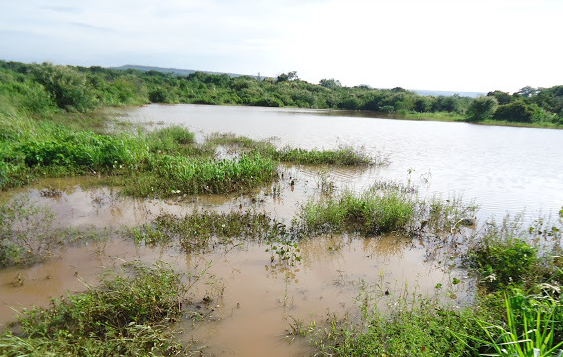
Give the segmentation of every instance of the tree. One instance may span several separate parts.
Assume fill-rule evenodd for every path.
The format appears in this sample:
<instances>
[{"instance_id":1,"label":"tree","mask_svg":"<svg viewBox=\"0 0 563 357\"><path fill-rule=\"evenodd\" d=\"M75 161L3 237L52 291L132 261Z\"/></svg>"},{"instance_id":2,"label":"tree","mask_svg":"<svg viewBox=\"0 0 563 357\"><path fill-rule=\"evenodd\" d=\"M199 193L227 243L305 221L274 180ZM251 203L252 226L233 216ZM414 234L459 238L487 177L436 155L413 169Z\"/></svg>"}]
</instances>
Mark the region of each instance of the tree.
<instances>
[{"instance_id":1,"label":"tree","mask_svg":"<svg viewBox=\"0 0 563 357\"><path fill-rule=\"evenodd\" d=\"M538 92L539 91L535 88L529 86L525 86L518 91L517 94L521 95L522 97L529 98L537 94Z\"/></svg>"},{"instance_id":2,"label":"tree","mask_svg":"<svg viewBox=\"0 0 563 357\"><path fill-rule=\"evenodd\" d=\"M36 65L33 69L34 78L38 83L42 84L51 95L58 107L69 110L73 109L82 112L96 107L97 103L97 99L93 93L93 88L88 85L87 76L67 66L58 66L48 63L44 63L41 65Z\"/></svg>"},{"instance_id":3,"label":"tree","mask_svg":"<svg viewBox=\"0 0 563 357\"><path fill-rule=\"evenodd\" d=\"M517 122L532 122L534 115L534 109L532 108L521 100L505 105L500 105L494 114L493 118L497 120L503 120Z\"/></svg>"},{"instance_id":4,"label":"tree","mask_svg":"<svg viewBox=\"0 0 563 357\"><path fill-rule=\"evenodd\" d=\"M497 90L490 92L486 95L490 97L495 97L500 105L502 105L509 104L513 99L512 95L511 97L507 92Z\"/></svg>"},{"instance_id":5,"label":"tree","mask_svg":"<svg viewBox=\"0 0 563 357\"><path fill-rule=\"evenodd\" d=\"M320 86L330 89L338 88L342 86L339 80L336 80L333 78L329 79L321 79L319 83Z\"/></svg>"},{"instance_id":6,"label":"tree","mask_svg":"<svg viewBox=\"0 0 563 357\"><path fill-rule=\"evenodd\" d=\"M277 77L277 82L294 81L299 79L296 71L292 71L290 72L286 73L288 74L283 73Z\"/></svg>"},{"instance_id":7,"label":"tree","mask_svg":"<svg viewBox=\"0 0 563 357\"><path fill-rule=\"evenodd\" d=\"M495 112L498 106L498 102L495 97L487 96L482 96L474 99L471 103L466 113L467 119L470 121L481 121L486 120L491 118Z\"/></svg>"}]
</instances>

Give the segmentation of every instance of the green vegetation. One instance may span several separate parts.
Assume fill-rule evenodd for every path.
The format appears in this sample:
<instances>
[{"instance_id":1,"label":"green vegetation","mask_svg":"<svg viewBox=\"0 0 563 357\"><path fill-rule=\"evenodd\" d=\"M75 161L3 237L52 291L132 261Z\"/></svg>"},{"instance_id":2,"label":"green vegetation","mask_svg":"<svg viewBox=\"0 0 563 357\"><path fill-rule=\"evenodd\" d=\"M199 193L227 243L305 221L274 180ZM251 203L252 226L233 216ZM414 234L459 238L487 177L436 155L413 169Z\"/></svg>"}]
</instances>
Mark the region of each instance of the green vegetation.
<instances>
[{"instance_id":1,"label":"green vegetation","mask_svg":"<svg viewBox=\"0 0 563 357\"><path fill-rule=\"evenodd\" d=\"M471 244L465 258L466 265L473 269L479 280L481 288L491 292L517 287L529 291L534 290L538 284L563 281L562 262L560 257L562 252L560 244L562 226L561 222L550 224L544 220L537 220L535 226L525 229L521 225L517 217L513 219L508 217L500 224L493 223L484 228L482 233Z\"/></svg>"},{"instance_id":2,"label":"green vegetation","mask_svg":"<svg viewBox=\"0 0 563 357\"><path fill-rule=\"evenodd\" d=\"M148 134L133 135L125 133L109 135L95 133L91 131L76 131L48 120L37 121L18 115L0 117L0 189L22 186L42 177L70 175L99 174L110 175L105 181L123 187L123 193L139 197L163 197L205 193L225 193L242 191L268 183L277 177L277 161L306 164L365 165L373 161L364 154L347 148L330 151L306 150L285 148L280 150L265 142L257 142L247 138L224 136L211 137L207 142L201 145L194 143L194 134L182 127L167 127ZM217 145L234 145L238 145L241 153L236 157L220 160L213 158Z\"/></svg>"},{"instance_id":3,"label":"green vegetation","mask_svg":"<svg viewBox=\"0 0 563 357\"><path fill-rule=\"evenodd\" d=\"M61 243L60 232L53 230L51 224L54 218L51 212L43 207L39 207L29 204L27 197L22 196L7 204L0 205L0 268L8 266L29 264L38 261L51 254L55 247Z\"/></svg>"},{"instance_id":4,"label":"green vegetation","mask_svg":"<svg viewBox=\"0 0 563 357\"><path fill-rule=\"evenodd\" d=\"M384 158L380 159L375 159L351 147L342 147L336 150L328 150L322 151L313 149L313 150L296 149L287 147L276 152L275 157L281 161L300 164L322 164L344 166L358 166L374 164L384 165L389 162Z\"/></svg>"},{"instance_id":5,"label":"green vegetation","mask_svg":"<svg viewBox=\"0 0 563 357\"><path fill-rule=\"evenodd\" d=\"M348 318L340 319L333 315L327 317L327 322L318 327L314 324L305 325L301 322L292 325L292 334L309 338L315 346L317 351L315 355L328 356L468 356L468 346L472 345L472 340L464 335L481 336L478 325L474 320L475 316L471 310L463 309L458 311L445 308L437 301L418 297L416 300L399 299L395 302L387 302L394 307L388 311L383 311L373 306L362 306L363 315L358 322L351 322ZM379 296L377 300L390 299Z\"/></svg>"},{"instance_id":6,"label":"green vegetation","mask_svg":"<svg viewBox=\"0 0 563 357\"><path fill-rule=\"evenodd\" d=\"M336 197L330 197L318 200L309 200L301 209L300 219L306 231L319 233L349 231L354 232L358 231L366 235L375 235L400 229L411 223L414 213L416 203L410 196L391 191L380 194L373 191L367 191L361 194L355 194L350 191L346 191Z\"/></svg>"},{"instance_id":7,"label":"green vegetation","mask_svg":"<svg viewBox=\"0 0 563 357\"><path fill-rule=\"evenodd\" d=\"M283 162L306 165L325 165L348 166L385 165L389 163L388 159L384 157L372 157L361 151L349 146L342 146L335 150L319 150L315 149L309 150L297 148L285 147L278 150L271 142L265 141L256 141L243 136L237 136L233 134L212 134L207 139L204 147L215 149L219 146L224 146L237 153L258 154Z\"/></svg>"},{"instance_id":8,"label":"green vegetation","mask_svg":"<svg viewBox=\"0 0 563 357\"><path fill-rule=\"evenodd\" d=\"M559 356L563 354L563 341L560 334L563 315L561 303L550 300L540 302L525 296L518 295L509 298L505 297L507 327L480 320L477 320L482 332L486 334L487 339L482 339L475 336L469 336L458 331L455 334L457 338L466 343L462 338L467 338L483 345L486 350L493 352L499 356L517 356L521 357L532 356ZM522 309L521 301L529 303L533 301L536 305L530 309ZM472 348L468 343L467 347Z\"/></svg>"},{"instance_id":9,"label":"green vegetation","mask_svg":"<svg viewBox=\"0 0 563 357\"><path fill-rule=\"evenodd\" d=\"M233 239L261 240L277 231L277 222L265 214L250 211L240 212L219 213L206 211L189 214L181 218L169 215L161 215L148 224L138 228L134 228L129 231L129 235L138 243L142 243L146 245L166 244L177 240L184 251L189 252L207 249L211 244L224 245L232 244Z\"/></svg>"},{"instance_id":10,"label":"green vegetation","mask_svg":"<svg viewBox=\"0 0 563 357\"><path fill-rule=\"evenodd\" d=\"M336 79L322 79L319 84L312 84L299 79L295 71L280 75L276 79L247 76L231 77L225 74L221 75L196 72L184 77L152 70L144 72L132 69L123 71L95 66L90 68L52 65L48 63L34 64L0 61L0 113L12 113L24 110L44 117L61 110L84 113L96 107L153 103L176 103L249 105L275 107L292 107L370 111L387 115L418 119L439 119L456 120L465 118L472 121L504 121L539 126L560 126L563 122L563 86L540 88L525 87L512 95L499 91L489 92L486 97L474 99L460 96L423 96L401 88L385 89L373 89L367 86L345 87ZM494 104L495 98L498 103L498 109Z\"/></svg>"},{"instance_id":11,"label":"green vegetation","mask_svg":"<svg viewBox=\"0 0 563 357\"><path fill-rule=\"evenodd\" d=\"M450 197L447 201L435 195L426 200L419 199L415 196L416 190L411 184L405 185L394 182L383 181L375 183L370 189L357 193L347 190L337 194L330 193L317 199L311 199L301 206L299 217L300 228L309 234L313 233L354 232L369 236L374 236L393 231L402 231L403 233L420 235L425 232L451 231L464 219L473 215L478 206L464 203L461 197ZM323 186L329 186L328 182L323 182Z\"/></svg>"},{"instance_id":12,"label":"green vegetation","mask_svg":"<svg viewBox=\"0 0 563 357\"><path fill-rule=\"evenodd\" d=\"M378 356L434 356L438 355L459 356L560 356L563 352L563 304L561 300L561 283L563 279L563 265L561 243L563 224L563 213L556 223L539 218L531 228L523 229L520 219L507 217L501 224L490 222L474 234L469 245L454 243L449 254L461 254L466 265L475 277L478 288L475 303L461 308L444 303L441 283L436 287L437 294L430 298L415 294L411 295L382 291L380 285L376 285L375 290L369 293L363 287L357 300L361 302L359 319L342 318L332 314L321 324L296 321L292 326L292 335L307 337L316 348L316 355L331 356L371 355ZM356 195L345 192L338 200L312 201L303 207L302 218L313 226L330 233L352 226L355 231L367 231L363 227L370 198L370 194ZM468 214L468 207L460 204L459 198L448 202L434 198L426 202L417 202L411 217L424 223L426 232L433 235L441 230L448 235L455 235L459 214ZM374 188L381 192L411 192L398 184L378 183ZM391 310L381 309L383 301L387 306L394 306ZM403 216L398 209L394 215L397 219ZM440 241L438 245L445 245L446 241ZM455 278L451 284L460 283ZM356 212L351 217L347 212ZM361 207L354 210L347 207Z\"/></svg>"},{"instance_id":13,"label":"green vegetation","mask_svg":"<svg viewBox=\"0 0 563 357\"><path fill-rule=\"evenodd\" d=\"M247 190L272 181L277 175L277 164L270 159L259 156L243 156L239 158L227 160L201 159L196 160L189 158L166 155L153 158L149 158L140 172L131 172L129 176L109 181L123 186L123 193L133 196L142 197L164 197L208 193L228 193Z\"/></svg>"},{"instance_id":14,"label":"green vegetation","mask_svg":"<svg viewBox=\"0 0 563 357\"><path fill-rule=\"evenodd\" d=\"M0 335L0 355L5 356L118 356L160 355L164 356L179 355L184 351L184 347L174 340L170 327L182 314L182 305L185 300L187 291L179 276L162 263L149 268L139 264L127 264L127 274L108 273L101 281L102 285L97 288L89 287L86 292L53 300L50 307L46 309L36 307L30 310L24 310L20 315L18 321L19 332L6 332Z\"/></svg>"},{"instance_id":15,"label":"green vegetation","mask_svg":"<svg viewBox=\"0 0 563 357\"><path fill-rule=\"evenodd\" d=\"M473 100L469 106L467 112L467 116L468 120L473 121L481 121L491 119L495 113L498 107L498 103L496 98L486 96L488 97L480 97Z\"/></svg>"}]
</instances>

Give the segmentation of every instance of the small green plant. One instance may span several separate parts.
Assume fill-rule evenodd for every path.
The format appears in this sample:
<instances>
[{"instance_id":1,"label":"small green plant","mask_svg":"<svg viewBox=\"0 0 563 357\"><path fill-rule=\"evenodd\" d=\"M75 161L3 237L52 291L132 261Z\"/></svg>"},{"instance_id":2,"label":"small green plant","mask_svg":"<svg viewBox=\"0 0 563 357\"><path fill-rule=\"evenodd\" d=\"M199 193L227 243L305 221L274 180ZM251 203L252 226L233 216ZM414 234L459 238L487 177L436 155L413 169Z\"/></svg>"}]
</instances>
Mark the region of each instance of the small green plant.
<instances>
[{"instance_id":1,"label":"small green plant","mask_svg":"<svg viewBox=\"0 0 563 357\"><path fill-rule=\"evenodd\" d=\"M290 266L294 266L296 263L301 261L300 250L295 238L290 232L288 232L285 225L281 223L276 223L271 228L266 239L266 244L268 247L265 251L270 253L270 262L274 263L277 257L278 262L284 263Z\"/></svg>"}]
</instances>

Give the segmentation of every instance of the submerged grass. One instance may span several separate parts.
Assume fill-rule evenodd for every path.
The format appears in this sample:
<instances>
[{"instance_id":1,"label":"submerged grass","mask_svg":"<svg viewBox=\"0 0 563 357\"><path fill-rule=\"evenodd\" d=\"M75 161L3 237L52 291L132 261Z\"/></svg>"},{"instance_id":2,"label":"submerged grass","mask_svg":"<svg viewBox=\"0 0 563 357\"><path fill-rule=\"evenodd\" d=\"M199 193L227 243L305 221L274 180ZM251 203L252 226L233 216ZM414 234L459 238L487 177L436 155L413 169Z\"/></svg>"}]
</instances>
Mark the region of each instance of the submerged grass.
<instances>
[{"instance_id":1,"label":"submerged grass","mask_svg":"<svg viewBox=\"0 0 563 357\"><path fill-rule=\"evenodd\" d=\"M322 150L314 149L310 150L298 148L294 148L287 146L280 149L276 148L270 141L256 141L246 137L233 134L214 134L207 137L206 146L214 148L220 145L238 149L243 153L256 153L283 162L295 164L310 165L360 166L375 165L385 165L389 163L388 159L384 157L372 157L362 151L349 146L343 146L335 150Z\"/></svg>"},{"instance_id":2,"label":"submerged grass","mask_svg":"<svg viewBox=\"0 0 563 357\"><path fill-rule=\"evenodd\" d=\"M58 255L67 247L74 244L78 245L88 242L106 240L111 232L104 230L93 230L88 228L80 229L74 229L69 227L58 228L53 225L55 218L53 212L46 207L37 205L29 202L29 198L25 195L17 196L8 203L0 205L0 268L11 266L27 266ZM50 191L44 191L47 195L57 193Z\"/></svg>"},{"instance_id":3,"label":"submerged grass","mask_svg":"<svg viewBox=\"0 0 563 357\"><path fill-rule=\"evenodd\" d=\"M563 222L560 217L556 223L543 219L536 220L534 225L525 228L520 217L507 216L501 223L489 222L473 240L464 256L464 262L477 277L481 288L488 292L504 291L513 287L521 288L527 291L534 291L540 284L549 284L559 290L563 281L563 264L561 242L563 227Z\"/></svg>"},{"instance_id":4,"label":"submerged grass","mask_svg":"<svg viewBox=\"0 0 563 357\"><path fill-rule=\"evenodd\" d=\"M60 235L51 227L55 216L46 208L30 204L28 198L24 196L20 196L9 203L0 205L0 268L15 265L24 265L36 262L51 254L54 248L60 244Z\"/></svg>"},{"instance_id":5,"label":"submerged grass","mask_svg":"<svg viewBox=\"0 0 563 357\"><path fill-rule=\"evenodd\" d=\"M127 274L108 273L102 280L102 286L97 288L88 287L86 292L53 300L49 308L35 308L23 311L19 316L18 323L19 332L6 332L0 336L0 355L5 356L99 356L180 355L184 349L182 345L174 341L173 335L168 331L171 324L180 317L186 292L179 275L173 272L171 268L161 263L151 267L135 264L126 264Z\"/></svg>"},{"instance_id":6,"label":"submerged grass","mask_svg":"<svg viewBox=\"0 0 563 357\"><path fill-rule=\"evenodd\" d=\"M261 240L266 238L270 233L277 226L278 222L265 214L252 211L221 213L210 211L202 211L186 215L181 218L170 215L161 215L148 224L138 228L134 228L129 231L129 235L138 243L149 245L164 244L174 241L178 241L184 251L190 252L196 250L205 249L213 244L219 245L232 243L233 239Z\"/></svg>"}]
</instances>

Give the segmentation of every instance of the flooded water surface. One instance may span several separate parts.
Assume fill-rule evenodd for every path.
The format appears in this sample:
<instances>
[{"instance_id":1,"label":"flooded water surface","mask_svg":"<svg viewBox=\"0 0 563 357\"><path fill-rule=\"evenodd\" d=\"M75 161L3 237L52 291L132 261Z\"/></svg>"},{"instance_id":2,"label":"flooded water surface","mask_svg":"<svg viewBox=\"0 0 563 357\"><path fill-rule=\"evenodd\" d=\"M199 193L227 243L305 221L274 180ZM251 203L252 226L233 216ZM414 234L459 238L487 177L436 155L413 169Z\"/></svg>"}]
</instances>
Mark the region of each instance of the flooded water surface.
<instances>
[{"instance_id":1,"label":"flooded water surface","mask_svg":"<svg viewBox=\"0 0 563 357\"><path fill-rule=\"evenodd\" d=\"M463 123L417 121L344 116L335 111L219 106L179 105L151 105L128 111L126 118L134 122L146 122L183 125L203 135L215 132L230 132L256 139L279 138L278 144L309 148L333 148L342 145L365 148L367 152L374 154L382 153L388 156L391 162L389 167L368 172L345 173L344 177L352 185L371 183L375 177L382 176L394 179L404 180L409 176L420 183L429 182L431 191L444 193L453 192L461 193L468 199L474 199L481 207L481 214L500 218L508 212L526 212L529 217L537 217L537 212L549 213L558 211L563 205L563 160L559 157L563 149L563 130L488 126Z\"/></svg>"},{"instance_id":2,"label":"flooded water surface","mask_svg":"<svg viewBox=\"0 0 563 357\"><path fill-rule=\"evenodd\" d=\"M96 284L99 272L136 260L151 263L162 260L184 274L202 274L190 292L191 309L209 312L196 321L188 318L180 324L182 342L193 343L207 356L302 356L311 351L304 341L287 341L286 332L295 321L321 321L330 313L357 315L362 292L378 296L383 310L400 294L440 294L451 297L451 304L463 304L471 300L472 283L463 270L445 263L454 259L450 256L436 257L423 242L394 234L367 238L343 234L327 235L304 240L299 245L300 260L293 266L273 261L265 243L242 241L188 254L173 244L151 248L123 238L126 229L147 223L163 213L181 217L196 211L248 211L263 212L276 219L288 223L298 214L300 204L320 194L320 167L281 166L284 178L276 182L278 195L271 194L271 186L258 189L251 195L206 195L166 200L142 200L123 197L118 190L106 187L92 187L93 178L43 180L34 186L4 194L3 201L25 196L32 203L49 207L55 214L55 227L108 231L108 239L70 247L43 263L25 268L0 269L0 326L14 320L14 311L31 305L48 306L50 298L85 290L87 286ZM322 111L182 105L152 105L127 111L126 119L151 125L181 124L197 132L199 140L214 132L230 132L256 139L276 138L275 144L308 148L334 148L344 144L363 148L372 155L385 155L391 162L390 166L353 169L331 168L327 173L339 189L346 187L357 189L369 187L377 180L392 179L420 185L425 194L463 194L466 200L474 199L481 207L480 218L501 217L507 212L517 213L525 209L530 217L537 217L537 211L554 212L563 205L563 165L557 153L563 152L563 131L483 126L456 123L422 122L339 116Z\"/></svg>"}]
</instances>

